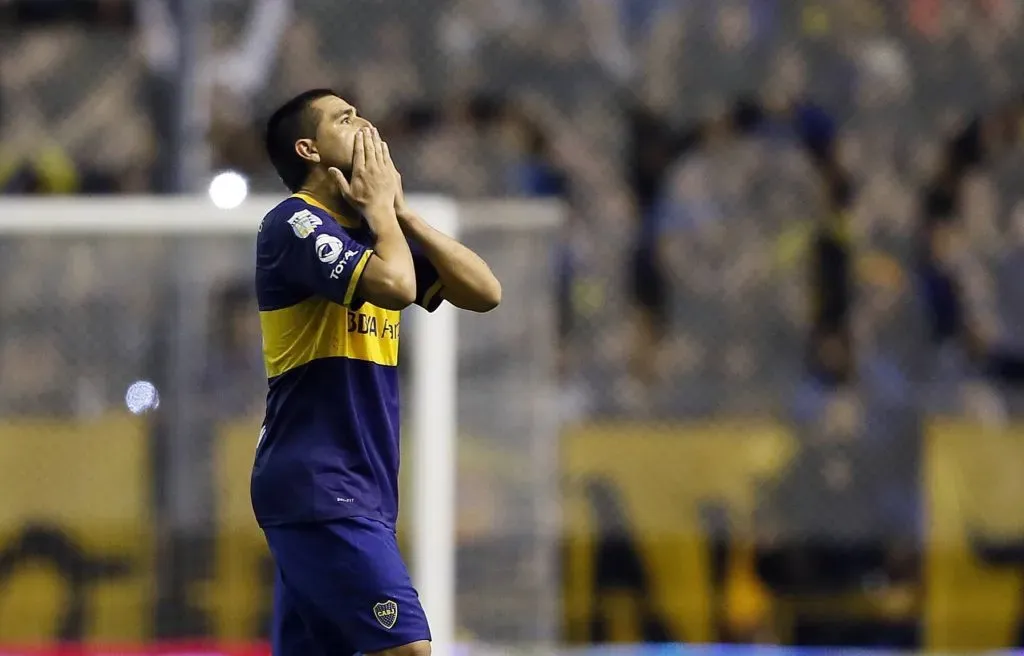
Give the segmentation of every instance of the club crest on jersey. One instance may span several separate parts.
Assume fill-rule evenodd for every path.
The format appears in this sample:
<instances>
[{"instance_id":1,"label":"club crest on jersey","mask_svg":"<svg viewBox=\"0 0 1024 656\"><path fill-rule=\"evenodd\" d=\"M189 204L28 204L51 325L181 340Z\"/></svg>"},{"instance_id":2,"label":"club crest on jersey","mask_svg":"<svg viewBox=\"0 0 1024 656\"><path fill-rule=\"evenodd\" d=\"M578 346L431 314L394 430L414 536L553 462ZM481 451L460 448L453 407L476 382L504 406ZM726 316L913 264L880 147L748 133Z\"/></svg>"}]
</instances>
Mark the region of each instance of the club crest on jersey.
<instances>
[{"instance_id":1,"label":"club crest on jersey","mask_svg":"<svg viewBox=\"0 0 1024 656\"><path fill-rule=\"evenodd\" d=\"M398 606L396 602L392 600L387 601L375 604L373 608L374 615L380 625L389 630L395 626L398 616Z\"/></svg>"},{"instance_id":2,"label":"club crest on jersey","mask_svg":"<svg viewBox=\"0 0 1024 656\"><path fill-rule=\"evenodd\" d=\"M313 234L317 227L322 226L322 220L308 210L301 210L293 215L287 222L292 228L296 236L302 240Z\"/></svg>"}]
</instances>

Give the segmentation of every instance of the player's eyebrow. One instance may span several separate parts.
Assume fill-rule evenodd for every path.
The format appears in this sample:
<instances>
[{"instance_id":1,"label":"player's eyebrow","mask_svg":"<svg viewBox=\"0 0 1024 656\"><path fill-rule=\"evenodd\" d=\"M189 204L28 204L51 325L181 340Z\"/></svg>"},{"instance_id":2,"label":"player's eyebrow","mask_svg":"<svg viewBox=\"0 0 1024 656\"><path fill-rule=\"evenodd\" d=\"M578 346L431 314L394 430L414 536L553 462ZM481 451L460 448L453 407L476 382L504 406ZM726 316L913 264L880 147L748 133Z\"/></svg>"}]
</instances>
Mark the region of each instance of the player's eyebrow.
<instances>
[{"instance_id":1,"label":"player's eyebrow","mask_svg":"<svg viewBox=\"0 0 1024 656\"><path fill-rule=\"evenodd\" d=\"M333 120L337 120L344 117L349 116L356 116L356 110L351 106L344 109L337 111L333 116Z\"/></svg>"}]
</instances>

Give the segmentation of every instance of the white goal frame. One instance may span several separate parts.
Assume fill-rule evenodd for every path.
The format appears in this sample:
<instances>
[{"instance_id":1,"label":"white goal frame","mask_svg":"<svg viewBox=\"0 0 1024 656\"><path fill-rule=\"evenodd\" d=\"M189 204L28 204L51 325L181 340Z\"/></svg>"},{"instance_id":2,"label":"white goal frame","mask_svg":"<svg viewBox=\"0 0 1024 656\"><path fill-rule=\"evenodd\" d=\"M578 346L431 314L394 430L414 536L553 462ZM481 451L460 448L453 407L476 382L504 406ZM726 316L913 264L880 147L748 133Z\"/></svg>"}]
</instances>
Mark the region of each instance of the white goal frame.
<instances>
[{"instance_id":1,"label":"white goal frame","mask_svg":"<svg viewBox=\"0 0 1024 656\"><path fill-rule=\"evenodd\" d=\"M430 622L435 654L450 654L455 641L455 470L457 393L456 318L453 308L442 305L427 321L425 311L412 315L413 394L408 425L414 451L411 493L414 517L430 519L413 523L412 573ZM255 235L262 217L283 198L279 196L253 195L233 209L218 209L207 196L7 197L0 199L0 235L81 236L98 234L187 236L200 235ZM439 196L410 196L409 203L434 227L454 237L459 233L457 202Z\"/></svg>"}]
</instances>

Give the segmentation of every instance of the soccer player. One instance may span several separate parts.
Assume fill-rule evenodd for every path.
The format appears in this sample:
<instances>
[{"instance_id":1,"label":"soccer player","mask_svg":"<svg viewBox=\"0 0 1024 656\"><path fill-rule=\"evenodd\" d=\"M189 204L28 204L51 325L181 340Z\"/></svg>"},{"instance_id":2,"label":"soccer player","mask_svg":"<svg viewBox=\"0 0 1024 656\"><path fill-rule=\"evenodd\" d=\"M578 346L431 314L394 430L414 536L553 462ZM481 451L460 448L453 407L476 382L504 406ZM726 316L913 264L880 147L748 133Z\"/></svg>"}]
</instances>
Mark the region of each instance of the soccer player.
<instances>
[{"instance_id":1,"label":"soccer player","mask_svg":"<svg viewBox=\"0 0 1024 656\"><path fill-rule=\"evenodd\" d=\"M251 481L251 499L277 568L272 633L273 656L336 656L348 654L422 656L430 653L430 635L426 619L397 546L395 530L398 511L399 415L397 363L402 309L414 303L432 312L444 301L469 311L486 312L498 306L502 288L484 261L466 247L430 227L405 204L400 176L378 131L348 103L330 90L310 90L288 101L270 117L266 133L267 155L292 195L268 213L259 227L256 252L256 285L269 390Z\"/></svg>"}]
</instances>

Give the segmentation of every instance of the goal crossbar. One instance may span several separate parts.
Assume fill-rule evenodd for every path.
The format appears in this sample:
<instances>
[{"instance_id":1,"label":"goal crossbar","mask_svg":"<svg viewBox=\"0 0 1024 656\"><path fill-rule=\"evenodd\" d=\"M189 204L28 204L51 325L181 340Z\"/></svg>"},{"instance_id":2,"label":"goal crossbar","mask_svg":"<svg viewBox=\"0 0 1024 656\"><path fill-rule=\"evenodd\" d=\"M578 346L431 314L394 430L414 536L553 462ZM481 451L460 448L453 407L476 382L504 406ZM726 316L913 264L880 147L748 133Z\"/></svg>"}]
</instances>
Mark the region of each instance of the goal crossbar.
<instances>
[{"instance_id":1,"label":"goal crossbar","mask_svg":"<svg viewBox=\"0 0 1024 656\"><path fill-rule=\"evenodd\" d=\"M41 197L9 196L0 201L0 234L74 235L95 233L152 235L245 234L254 230L263 216L284 198L276 195L252 195L236 208L219 209L205 196L125 196ZM498 228L511 231L529 231L556 226L559 219L550 202L522 200L498 201L456 201L445 196L417 194L409 198L410 205L429 219L447 214L457 207L463 217L472 216L471 229ZM473 211L486 206L487 212Z\"/></svg>"}]
</instances>

